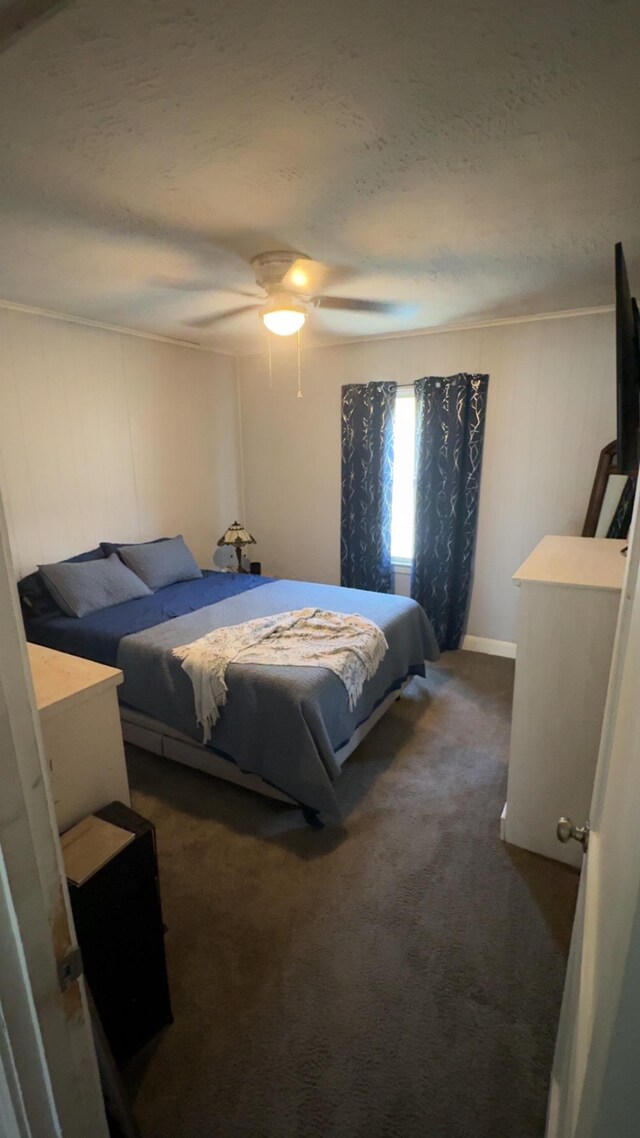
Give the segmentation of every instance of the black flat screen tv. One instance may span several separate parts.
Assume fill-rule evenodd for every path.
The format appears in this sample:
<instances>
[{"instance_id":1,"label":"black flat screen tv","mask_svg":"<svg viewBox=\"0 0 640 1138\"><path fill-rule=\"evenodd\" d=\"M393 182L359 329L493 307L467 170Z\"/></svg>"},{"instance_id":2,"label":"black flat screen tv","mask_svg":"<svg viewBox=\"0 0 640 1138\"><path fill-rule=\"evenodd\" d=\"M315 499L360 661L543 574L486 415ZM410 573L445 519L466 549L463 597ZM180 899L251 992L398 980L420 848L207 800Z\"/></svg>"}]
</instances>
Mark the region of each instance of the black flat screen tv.
<instances>
[{"instance_id":1,"label":"black flat screen tv","mask_svg":"<svg viewBox=\"0 0 640 1138\"><path fill-rule=\"evenodd\" d=\"M619 473L628 475L637 474L639 459L640 401L640 323L637 304L630 291L625 261L621 243L617 243L615 247L616 336L617 388L617 445L616 466Z\"/></svg>"}]
</instances>

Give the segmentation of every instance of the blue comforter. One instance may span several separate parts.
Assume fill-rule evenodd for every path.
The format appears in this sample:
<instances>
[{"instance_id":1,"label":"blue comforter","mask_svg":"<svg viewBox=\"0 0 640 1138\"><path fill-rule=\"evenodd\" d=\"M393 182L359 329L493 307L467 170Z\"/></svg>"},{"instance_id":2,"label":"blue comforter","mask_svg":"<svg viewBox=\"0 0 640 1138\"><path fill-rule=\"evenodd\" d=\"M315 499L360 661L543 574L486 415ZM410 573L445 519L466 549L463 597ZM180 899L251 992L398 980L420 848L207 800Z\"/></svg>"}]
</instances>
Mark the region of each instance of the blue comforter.
<instances>
[{"instance_id":1,"label":"blue comforter","mask_svg":"<svg viewBox=\"0 0 640 1138\"><path fill-rule=\"evenodd\" d=\"M27 640L114 667L117 663L119 645L122 638L151 628L269 583L272 578L245 574L204 571L202 578L169 585L148 596L103 609L82 618L67 617L61 614L38 617L28 620L26 627Z\"/></svg>"},{"instance_id":2,"label":"blue comforter","mask_svg":"<svg viewBox=\"0 0 640 1138\"><path fill-rule=\"evenodd\" d=\"M329 817L339 813L333 785L340 768L334 756L385 697L411 675L424 675L424 661L437 659L438 651L431 627L420 605L406 598L323 585L232 574L206 573L202 579L171 585L151 595L77 619L62 616L38 618L29 622L26 635L34 642L121 668L125 678L120 690L120 701L202 742L202 733L196 722L192 686L171 649L193 641L216 628L267 615L307 607L317 607L345 613L357 613L374 621L384 632L390 647L375 675L366 684L355 708L350 711L345 687L335 673L319 668L231 664L227 671L228 699L208 745L212 750L283 791L307 809Z\"/></svg>"}]
</instances>

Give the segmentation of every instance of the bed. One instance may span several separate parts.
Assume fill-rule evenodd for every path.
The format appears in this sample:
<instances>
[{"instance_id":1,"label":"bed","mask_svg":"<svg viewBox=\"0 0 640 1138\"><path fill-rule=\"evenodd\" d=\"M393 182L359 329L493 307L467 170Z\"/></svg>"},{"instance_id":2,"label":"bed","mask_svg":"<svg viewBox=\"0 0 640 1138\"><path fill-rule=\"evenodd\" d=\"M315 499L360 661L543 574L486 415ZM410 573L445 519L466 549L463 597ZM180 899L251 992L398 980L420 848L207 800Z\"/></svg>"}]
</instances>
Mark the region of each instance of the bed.
<instances>
[{"instance_id":1,"label":"bed","mask_svg":"<svg viewBox=\"0 0 640 1138\"><path fill-rule=\"evenodd\" d=\"M421 607L411 599L319 584L209 571L197 579L171 584L152 593L78 618L51 612L25 621L29 641L120 668L125 676L119 692L124 738L156 753L302 807L309 822L340 817L335 785L343 762L384 713L411 677L425 674L425 660L437 660L438 651L431 627ZM360 614L381 627L390 646L374 676L366 682L354 709L350 709L345 687L334 673L324 668L232 663L227 670L228 700L206 746L195 716L193 688L172 649L194 641L217 628L305 607Z\"/></svg>"}]
</instances>

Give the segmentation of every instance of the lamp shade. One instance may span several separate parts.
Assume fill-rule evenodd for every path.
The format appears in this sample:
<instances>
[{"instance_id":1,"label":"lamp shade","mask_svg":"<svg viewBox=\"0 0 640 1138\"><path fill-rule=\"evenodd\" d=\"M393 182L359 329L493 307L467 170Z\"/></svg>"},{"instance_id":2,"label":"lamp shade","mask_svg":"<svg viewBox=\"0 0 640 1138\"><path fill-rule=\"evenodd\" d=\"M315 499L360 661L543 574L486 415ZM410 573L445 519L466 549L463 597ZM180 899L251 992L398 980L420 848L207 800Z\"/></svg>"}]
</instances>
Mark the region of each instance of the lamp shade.
<instances>
[{"instance_id":1,"label":"lamp shade","mask_svg":"<svg viewBox=\"0 0 640 1138\"><path fill-rule=\"evenodd\" d=\"M244 527L241 523L235 521L224 533L217 543L218 546L229 546L242 547L251 544L256 544L255 540L252 536Z\"/></svg>"}]
</instances>

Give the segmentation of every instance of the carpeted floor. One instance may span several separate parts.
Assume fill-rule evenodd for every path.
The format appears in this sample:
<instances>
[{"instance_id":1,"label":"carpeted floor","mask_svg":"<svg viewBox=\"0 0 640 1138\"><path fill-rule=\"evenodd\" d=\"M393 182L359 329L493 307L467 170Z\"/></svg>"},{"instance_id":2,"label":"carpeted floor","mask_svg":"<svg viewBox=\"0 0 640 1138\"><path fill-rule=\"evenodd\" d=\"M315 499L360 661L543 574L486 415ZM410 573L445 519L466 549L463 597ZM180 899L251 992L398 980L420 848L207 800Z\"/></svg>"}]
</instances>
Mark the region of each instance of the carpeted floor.
<instances>
[{"instance_id":1,"label":"carpeted floor","mask_svg":"<svg viewBox=\"0 0 640 1138\"><path fill-rule=\"evenodd\" d=\"M134 806L156 823L175 1023L130 1065L126 1076L145 1138L540 1138L578 876L569 869L505 846L497 836L505 793L513 662L461 652L447 655L395 705L345 766L339 792L345 808L345 826L318 832L308 829L297 812L130 747L128 754Z\"/></svg>"}]
</instances>

